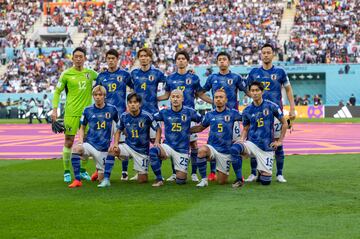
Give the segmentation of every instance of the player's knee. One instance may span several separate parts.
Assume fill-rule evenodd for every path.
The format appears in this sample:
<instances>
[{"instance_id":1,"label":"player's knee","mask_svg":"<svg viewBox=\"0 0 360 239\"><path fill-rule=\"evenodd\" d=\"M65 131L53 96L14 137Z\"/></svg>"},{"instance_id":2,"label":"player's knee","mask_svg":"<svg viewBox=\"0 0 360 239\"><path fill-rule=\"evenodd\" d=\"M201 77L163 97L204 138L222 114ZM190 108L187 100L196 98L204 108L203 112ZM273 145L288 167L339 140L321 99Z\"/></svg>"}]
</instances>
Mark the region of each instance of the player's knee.
<instances>
[{"instance_id":1,"label":"player's knee","mask_svg":"<svg viewBox=\"0 0 360 239\"><path fill-rule=\"evenodd\" d=\"M153 147L151 148L150 148L149 152L150 160L152 160L156 158L160 155L160 149L157 147Z\"/></svg>"},{"instance_id":2,"label":"player's knee","mask_svg":"<svg viewBox=\"0 0 360 239\"><path fill-rule=\"evenodd\" d=\"M198 145L196 140L191 142L190 141L190 146L191 150L199 148L198 147Z\"/></svg>"},{"instance_id":3,"label":"player's knee","mask_svg":"<svg viewBox=\"0 0 360 239\"><path fill-rule=\"evenodd\" d=\"M176 177L176 184L181 185L182 185L186 184L186 179L184 178L180 178Z\"/></svg>"},{"instance_id":4,"label":"player's knee","mask_svg":"<svg viewBox=\"0 0 360 239\"><path fill-rule=\"evenodd\" d=\"M81 155L83 152L83 146L79 145L76 145L74 148L73 146L72 153L79 154Z\"/></svg>"},{"instance_id":5,"label":"player's knee","mask_svg":"<svg viewBox=\"0 0 360 239\"><path fill-rule=\"evenodd\" d=\"M244 148L243 145L239 144L233 144L230 149L230 154L233 156L240 156L243 152Z\"/></svg>"},{"instance_id":6,"label":"player's knee","mask_svg":"<svg viewBox=\"0 0 360 239\"><path fill-rule=\"evenodd\" d=\"M270 185L272 178L272 176L270 175L265 175L261 174L259 178L260 183L263 185Z\"/></svg>"},{"instance_id":7,"label":"player's knee","mask_svg":"<svg viewBox=\"0 0 360 239\"><path fill-rule=\"evenodd\" d=\"M204 146L202 146L198 151L198 155L196 155L200 158L202 158L206 157L207 152L207 148Z\"/></svg>"}]
</instances>

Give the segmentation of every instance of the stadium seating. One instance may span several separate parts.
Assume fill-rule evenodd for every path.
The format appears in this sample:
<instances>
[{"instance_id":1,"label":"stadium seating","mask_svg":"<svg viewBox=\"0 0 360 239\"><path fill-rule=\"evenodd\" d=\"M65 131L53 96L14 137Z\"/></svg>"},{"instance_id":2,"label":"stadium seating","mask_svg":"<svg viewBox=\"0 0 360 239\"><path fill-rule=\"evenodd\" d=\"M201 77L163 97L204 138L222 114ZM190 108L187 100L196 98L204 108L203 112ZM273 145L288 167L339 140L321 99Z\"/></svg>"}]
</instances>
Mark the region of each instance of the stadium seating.
<instances>
[{"instance_id":1,"label":"stadium seating","mask_svg":"<svg viewBox=\"0 0 360 239\"><path fill-rule=\"evenodd\" d=\"M12 47L25 46L30 45L30 41L26 41L25 34L32 26L41 14L40 5L39 1L21 1L17 0L19 1L14 1L10 4L3 5L0 12L0 38L4 38L1 42L1 47Z\"/></svg>"},{"instance_id":2,"label":"stadium seating","mask_svg":"<svg viewBox=\"0 0 360 239\"><path fill-rule=\"evenodd\" d=\"M295 18L295 23L291 33L291 39L285 47L290 61L297 63L360 63L360 48L359 43L360 39L359 28L360 17L359 13L360 9L360 1L319 1L301 0L297 6L297 10Z\"/></svg>"},{"instance_id":3,"label":"stadium seating","mask_svg":"<svg viewBox=\"0 0 360 239\"><path fill-rule=\"evenodd\" d=\"M283 10L283 3L280 1L271 1L260 0L256 1L188 1L189 5L175 4L167 11L162 28L158 33L155 39L154 47L157 54L157 62L161 69L172 70L171 63L177 49L186 49L192 53L192 62L196 65L213 63L215 55L220 51L225 50L229 52L233 59L232 64L256 64L258 60L259 47L266 42L271 42L275 47L278 45L277 36L279 31Z\"/></svg>"}]
</instances>

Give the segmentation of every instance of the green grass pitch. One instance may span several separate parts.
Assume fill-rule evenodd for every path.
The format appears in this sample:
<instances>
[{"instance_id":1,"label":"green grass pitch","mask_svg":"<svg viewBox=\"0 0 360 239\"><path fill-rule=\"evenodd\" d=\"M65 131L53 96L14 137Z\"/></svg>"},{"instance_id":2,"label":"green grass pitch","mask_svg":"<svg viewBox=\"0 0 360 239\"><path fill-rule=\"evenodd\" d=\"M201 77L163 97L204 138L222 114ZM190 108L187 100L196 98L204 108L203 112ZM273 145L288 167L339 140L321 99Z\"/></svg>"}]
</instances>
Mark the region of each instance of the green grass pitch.
<instances>
[{"instance_id":1,"label":"green grass pitch","mask_svg":"<svg viewBox=\"0 0 360 239\"><path fill-rule=\"evenodd\" d=\"M360 164L359 155L313 155L311 156L290 156L286 158L285 173L288 183L282 184L275 182L266 187L255 183L247 184L241 189L232 189L230 184L223 186L212 183L206 188L199 189L191 182L183 186L167 183L162 188L152 188L150 183L139 185L135 182L120 182L120 163L115 164L111 188L97 189L96 183L85 182L82 188L70 189L62 182L62 162L58 160L32 161L20 160L0 161L0 213L0 238L167 238L323 238L359 238L360 232L359 220L360 216L360 203L359 174ZM169 162L164 162L163 176L170 176ZM249 172L249 160L243 163L245 177ZM89 172L94 168L94 163L89 163ZM154 175L150 173L152 182ZM129 169L133 167L130 162Z\"/></svg>"}]
</instances>

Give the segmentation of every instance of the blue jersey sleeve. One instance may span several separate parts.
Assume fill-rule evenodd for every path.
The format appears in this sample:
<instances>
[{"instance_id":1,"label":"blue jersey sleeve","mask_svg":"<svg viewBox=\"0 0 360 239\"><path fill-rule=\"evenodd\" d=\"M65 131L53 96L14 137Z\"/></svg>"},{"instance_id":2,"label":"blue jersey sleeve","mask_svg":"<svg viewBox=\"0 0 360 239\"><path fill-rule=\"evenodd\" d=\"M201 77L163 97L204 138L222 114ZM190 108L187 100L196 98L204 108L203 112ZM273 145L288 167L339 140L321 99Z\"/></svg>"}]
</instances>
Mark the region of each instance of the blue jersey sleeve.
<instances>
[{"instance_id":1,"label":"blue jersey sleeve","mask_svg":"<svg viewBox=\"0 0 360 239\"><path fill-rule=\"evenodd\" d=\"M242 117L243 117L241 113L239 111L233 110L232 111L234 119L234 121L242 121Z\"/></svg>"},{"instance_id":2,"label":"blue jersey sleeve","mask_svg":"<svg viewBox=\"0 0 360 239\"><path fill-rule=\"evenodd\" d=\"M211 114L207 113L206 113L202 120L201 125L206 128L207 127L210 125L210 119L209 115Z\"/></svg>"},{"instance_id":3,"label":"blue jersey sleeve","mask_svg":"<svg viewBox=\"0 0 360 239\"><path fill-rule=\"evenodd\" d=\"M153 117L155 121L163 121L162 111L164 110L161 110L161 111L154 114Z\"/></svg>"},{"instance_id":4,"label":"blue jersey sleeve","mask_svg":"<svg viewBox=\"0 0 360 239\"><path fill-rule=\"evenodd\" d=\"M205 91L209 91L212 87L211 81L213 80L211 80L212 78L211 74L207 79L205 85L204 84L203 88Z\"/></svg>"},{"instance_id":5,"label":"blue jersey sleeve","mask_svg":"<svg viewBox=\"0 0 360 239\"><path fill-rule=\"evenodd\" d=\"M272 108L273 114L277 119L281 120L283 117L283 113L279 106L275 104L272 104Z\"/></svg>"},{"instance_id":6,"label":"blue jersey sleeve","mask_svg":"<svg viewBox=\"0 0 360 239\"><path fill-rule=\"evenodd\" d=\"M125 120L125 116L123 113L120 117L119 122L118 120L117 126L118 130L123 131L125 129L124 118Z\"/></svg>"},{"instance_id":7,"label":"blue jersey sleeve","mask_svg":"<svg viewBox=\"0 0 360 239\"><path fill-rule=\"evenodd\" d=\"M194 75L194 86L195 92L200 92L205 90L201 87L200 83L200 80L198 76L196 75Z\"/></svg>"},{"instance_id":8,"label":"blue jersey sleeve","mask_svg":"<svg viewBox=\"0 0 360 239\"><path fill-rule=\"evenodd\" d=\"M247 90L247 86L246 82L241 76L237 75L238 76L237 78L236 87L240 90L244 92L248 91Z\"/></svg>"},{"instance_id":9,"label":"blue jersey sleeve","mask_svg":"<svg viewBox=\"0 0 360 239\"><path fill-rule=\"evenodd\" d=\"M248 87L253 81L255 81L254 74L256 71L256 70L254 67L247 76L246 83Z\"/></svg>"},{"instance_id":10,"label":"blue jersey sleeve","mask_svg":"<svg viewBox=\"0 0 360 239\"><path fill-rule=\"evenodd\" d=\"M191 110L191 114L192 114L191 116L191 120L198 123L201 122L202 117L199 113L192 109Z\"/></svg>"},{"instance_id":11,"label":"blue jersey sleeve","mask_svg":"<svg viewBox=\"0 0 360 239\"><path fill-rule=\"evenodd\" d=\"M165 90L166 92L170 92L170 81L169 77L171 76L168 76L165 82L166 82L165 85Z\"/></svg>"},{"instance_id":12,"label":"blue jersey sleeve","mask_svg":"<svg viewBox=\"0 0 360 239\"><path fill-rule=\"evenodd\" d=\"M114 106L114 115L113 119L117 124L119 121L119 115L118 111Z\"/></svg>"},{"instance_id":13,"label":"blue jersey sleeve","mask_svg":"<svg viewBox=\"0 0 360 239\"><path fill-rule=\"evenodd\" d=\"M134 88L134 86L131 76L128 72L126 72L127 74L126 73L125 78L124 80L127 86L132 89Z\"/></svg>"},{"instance_id":14,"label":"blue jersey sleeve","mask_svg":"<svg viewBox=\"0 0 360 239\"><path fill-rule=\"evenodd\" d=\"M245 127L247 126L250 125L250 118L246 110L246 108L243 112L242 120L244 128Z\"/></svg>"},{"instance_id":15,"label":"blue jersey sleeve","mask_svg":"<svg viewBox=\"0 0 360 239\"><path fill-rule=\"evenodd\" d=\"M167 79L164 73L160 71L159 72L159 82L165 83Z\"/></svg>"},{"instance_id":16,"label":"blue jersey sleeve","mask_svg":"<svg viewBox=\"0 0 360 239\"><path fill-rule=\"evenodd\" d=\"M281 84L281 85L285 87L286 86L290 85L290 82L286 72L284 71L286 70L281 69L281 76L279 80L279 81Z\"/></svg>"},{"instance_id":17,"label":"blue jersey sleeve","mask_svg":"<svg viewBox=\"0 0 360 239\"><path fill-rule=\"evenodd\" d=\"M87 112L86 108L83 112L83 113L80 120L81 125L87 126L86 125L88 124L88 120L86 116L87 116Z\"/></svg>"}]
</instances>

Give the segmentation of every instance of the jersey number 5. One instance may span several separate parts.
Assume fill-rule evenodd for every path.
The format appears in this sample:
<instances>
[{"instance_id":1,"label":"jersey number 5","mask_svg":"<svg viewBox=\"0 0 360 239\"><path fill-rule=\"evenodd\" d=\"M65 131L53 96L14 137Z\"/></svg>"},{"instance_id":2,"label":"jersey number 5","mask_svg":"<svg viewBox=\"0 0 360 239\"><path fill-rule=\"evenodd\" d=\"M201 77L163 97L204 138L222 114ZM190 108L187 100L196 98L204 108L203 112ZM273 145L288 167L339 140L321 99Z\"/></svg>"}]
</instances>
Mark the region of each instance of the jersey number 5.
<instances>
[{"instance_id":1,"label":"jersey number 5","mask_svg":"<svg viewBox=\"0 0 360 239\"><path fill-rule=\"evenodd\" d=\"M220 123L218 125L218 131L219 133L223 132L223 125L224 124Z\"/></svg>"}]
</instances>

